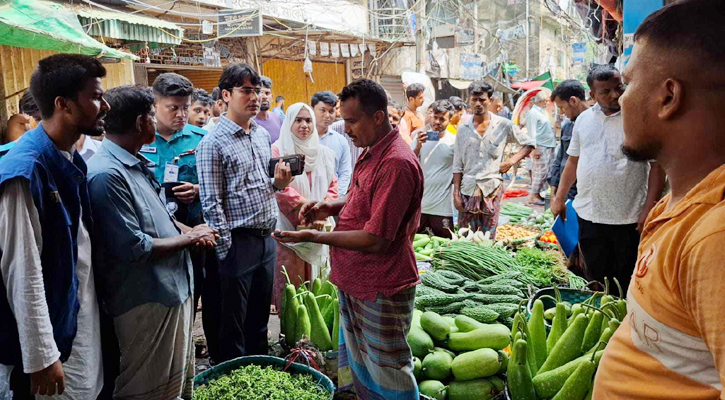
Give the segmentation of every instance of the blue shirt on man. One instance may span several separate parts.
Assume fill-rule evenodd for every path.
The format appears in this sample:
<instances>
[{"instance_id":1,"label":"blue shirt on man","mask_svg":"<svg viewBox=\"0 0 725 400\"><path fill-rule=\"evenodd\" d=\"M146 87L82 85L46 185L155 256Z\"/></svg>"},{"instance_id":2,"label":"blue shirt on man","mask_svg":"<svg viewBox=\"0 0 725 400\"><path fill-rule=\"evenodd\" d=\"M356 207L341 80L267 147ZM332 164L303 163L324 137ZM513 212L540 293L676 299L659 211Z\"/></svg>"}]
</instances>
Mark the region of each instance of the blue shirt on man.
<instances>
[{"instance_id":1,"label":"blue shirt on man","mask_svg":"<svg viewBox=\"0 0 725 400\"><path fill-rule=\"evenodd\" d=\"M103 300L112 316L118 316L138 306L148 303L159 303L170 308L181 304L191 295L193 286L193 271L188 249L152 260L153 240L179 236L181 233L161 198L161 186L147 166L148 160L141 156L135 156L106 138L97 154L88 163L88 173L89 189L96 235L94 243L93 262L98 288L98 294Z\"/></svg>"},{"instance_id":2,"label":"blue shirt on man","mask_svg":"<svg viewBox=\"0 0 725 400\"><path fill-rule=\"evenodd\" d=\"M553 148L557 146L556 137L548 117L544 111L538 105L533 105L526 117L526 126L529 136L535 139L537 147L546 147Z\"/></svg>"},{"instance_id":3,"label":"blue shirt on man","mask_svg":"<svg viewBox=\"0 0 725 400\"><path fill-rule=\"evenodd\" d=\"M349 145L347 139L337 132L328 128L327 132L319 138L319 143L331 149L335 152L336 164L336 172L338 177L339 191L339 196L345 196L349 188L352 175L352 171L351 154Z\"/></svg>"}]
</instances>

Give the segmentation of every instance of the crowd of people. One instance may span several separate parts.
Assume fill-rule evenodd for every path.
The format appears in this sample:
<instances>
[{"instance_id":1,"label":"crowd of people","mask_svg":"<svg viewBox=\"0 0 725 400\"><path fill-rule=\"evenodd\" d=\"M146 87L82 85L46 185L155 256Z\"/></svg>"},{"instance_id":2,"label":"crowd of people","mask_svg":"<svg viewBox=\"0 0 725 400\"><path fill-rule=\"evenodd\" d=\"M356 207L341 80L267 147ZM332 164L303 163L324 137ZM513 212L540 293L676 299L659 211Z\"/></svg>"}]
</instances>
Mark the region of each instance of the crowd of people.
<instances>
[{"instance_id":1,"label":"crowd of people","mask_svg":"<svg viewBox=\"0 0 725 400\"><path fill-rule=\"evenodd\" d=\"M211 365L246 355L267 354L269 314L280 310L285 270L296 285L315 277L331 264L330 279L340 290L340 368L349 370L359 398L418 398L411 354L405 339L411 323L418 273L410 238L418 231L447 237L455 225L495 235L505 188L505 174L528 156L532 161L530 203L542 205L550 185L551 211L562 219L577 218L579 229L578 259L587 280L615 277L629 290L630 315L613 337L598 372L593 398L700 398L716 398L722 389L723 363L717 290L723 192L723 141L716 112L722 100L721 73L725 57L718 42L724 8L712 0L684 0L654 13L638 28L633 56L622 74L611 65L594 66L586 77L592 106L580 81L565 80L549 95L537 94L521 128L512 122L502 98L483 80L469 85L466 102L457 97L434 101L423 115L425 86L413 83L405 89L406 105L393 103L383 88L372 80L354 81L337 94L326 90L313 95L310 102L285 106L283 96L273 97L273 82L244 63L227 65L211 95L174 72L159 75L151 87L123 86L103 91L104 66L96 59L79 55L56 55L40 60L20 104L22 113L8 120L7 142L0 150L0 379L7 380L16 400L47 397L73 399L191 399L195 356L209 356ZM191 330L200 303L207 349L195 349ZM565 118L559 139L546 111L551 101ZM271 159L299 156L299 166ZM661 200L668 179L672 192ZM657 61L666 56L668 67Z\"/></svg>"}]
</instances>

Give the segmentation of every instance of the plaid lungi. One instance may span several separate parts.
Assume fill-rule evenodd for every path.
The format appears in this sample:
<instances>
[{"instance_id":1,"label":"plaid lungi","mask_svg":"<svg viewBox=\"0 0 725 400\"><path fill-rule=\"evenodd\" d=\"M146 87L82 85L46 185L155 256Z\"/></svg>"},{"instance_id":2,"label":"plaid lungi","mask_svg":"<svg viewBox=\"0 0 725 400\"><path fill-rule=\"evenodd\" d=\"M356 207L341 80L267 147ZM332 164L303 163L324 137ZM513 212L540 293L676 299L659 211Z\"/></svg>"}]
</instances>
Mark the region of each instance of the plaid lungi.
<instances>
[{"instance_id":1,"label":"plaid lungi","mask_svg":"<svg viewBox=\"0 0 725 400\"><path fill-rule=\"evenodd\" d=\"M502 201L505 190L503 186L498 189L498 193L492 199L484 199L481 195L477 196L470 196L462 195L463 204L466 211L459 214L459 227L466 227L474 231L490 232L490 239L495 239ZM475 212L468 212L468 210L479 210ZM480 192L477 189L476 193Z\"/></svg>"},{"instance_id":2,"label":"plaid lungi","mask_svg":"<svg viewBox=\"0 0 725 400\"><path fill-rule=\"evenodd\" d=\"M539 194L548 187L548 180L551 164L554 158L555 148L543 147L536 148L540 153L540 157L537 159L533 158L532 187L532 194Z\"/></svg>"},{"instance_id":3,"label":"plaid lungi","mask_svg":"<svg viewBox=\"0 0 725 400\"><path fill-rule=\"evenodd\" d=\"M357 299L339 290L340 325L338 365L341 391L350 389L352 385L343 381L346 377L351 377L357 397L366 400L419 400L419 392L413 372L413 360L411 351L406 339L412 322L412 314L414 306L415 287L402 290L390 297L379 294L375 301Z\"/></svg>"}]
</instances>

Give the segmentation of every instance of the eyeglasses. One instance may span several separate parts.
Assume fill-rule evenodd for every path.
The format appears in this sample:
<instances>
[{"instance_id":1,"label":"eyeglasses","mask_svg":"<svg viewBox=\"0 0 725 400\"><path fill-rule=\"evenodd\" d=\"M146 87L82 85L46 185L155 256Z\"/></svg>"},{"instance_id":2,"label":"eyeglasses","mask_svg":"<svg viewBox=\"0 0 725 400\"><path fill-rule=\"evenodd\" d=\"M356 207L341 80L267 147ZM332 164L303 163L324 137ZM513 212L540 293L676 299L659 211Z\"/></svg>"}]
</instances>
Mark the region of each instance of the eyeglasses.
<instances>
[{"instance_id":1,"label":"eyeglasses","mask_svg":"<svg viewBox=\"0 0 725 400\"><path fill-rule=\"evenodd\" d=\"M251 95L253 92L257 94L258 96L261 92L261 87L253 87L255 88L249 87L236 87L232 89L239 89L239 90L247 95Z\"/></svg>"}]
</instances>

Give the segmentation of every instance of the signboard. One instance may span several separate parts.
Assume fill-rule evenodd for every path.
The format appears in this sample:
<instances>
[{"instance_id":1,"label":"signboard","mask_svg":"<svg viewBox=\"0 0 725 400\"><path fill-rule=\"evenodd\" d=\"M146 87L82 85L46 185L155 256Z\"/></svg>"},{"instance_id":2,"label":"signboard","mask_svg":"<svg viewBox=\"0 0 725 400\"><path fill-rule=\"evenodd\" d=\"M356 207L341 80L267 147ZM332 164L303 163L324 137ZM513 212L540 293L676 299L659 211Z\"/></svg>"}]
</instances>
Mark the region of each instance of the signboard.
<instances>
[{"instance_id":1,"label":"signboard","mask_svg":"<svg viewBox=\"0 0 725 400\"><path fill-rule=\"evenodd\" d=\"M461 46L470 45L474 44L474 29L465 29L461 28L456 31L456 41L457 45Z\"/></svg>"},{"instance_id":2,"label":"signboard","mask_svg":"<svg viewBox=\"0 0 725 400\"><path fill-rule=\"evenodd\" d=\"M483 75L483 59L480 55L476 54L468 53L460 53L460 78L466 80L475 80L480 79Z\"/></svg>"},{"instance_id":3,"label":"signboard","mask_svg":"<svg viewBox=\"0 0 725 400\"><path fill-rule=\"evenodd\" d=\"M518 25L510 28L497 30L496 35L499 39L506 40L511 40L526 37L526 27L524 23Z\"/></svg>"},{"instance_id":4,"label":"signboard","mask_svg":"<svg viewBox=\"0 0 725 400\"><path fill-rule=\"evenodd\" d=\"M257 10L252 10L243 12L237 11L226 11L220 10L218 13L218 18L217 33L218 37L237 37L262 36L262 14Z\"/></svg>"},{"instance_id":5,"label":"signboard","mask_svg":"<svg viewBox=\"0 0 725 400\"><path fill-rule=\"evenodd\" d=\"M587 43L585 42L573 43L573 63L576 65L583 65L585 62L585 57L587 49Z\"/></svg>"}]
</instances>

